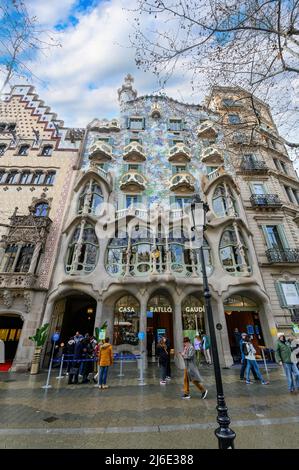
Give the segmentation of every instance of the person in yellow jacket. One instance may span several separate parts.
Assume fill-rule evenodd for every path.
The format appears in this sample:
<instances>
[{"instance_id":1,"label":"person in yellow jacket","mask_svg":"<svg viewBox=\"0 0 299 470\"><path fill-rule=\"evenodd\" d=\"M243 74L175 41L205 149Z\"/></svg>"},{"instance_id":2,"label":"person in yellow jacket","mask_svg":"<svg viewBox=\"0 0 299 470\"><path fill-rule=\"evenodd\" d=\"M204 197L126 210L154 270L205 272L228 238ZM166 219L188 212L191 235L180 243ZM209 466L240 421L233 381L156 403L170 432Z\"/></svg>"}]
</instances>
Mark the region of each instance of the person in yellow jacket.
<instances>
[{"instance_id":1,"label":"person in yellow jacket","mask_svg":"<svg viewBox=\"0 0 299 470\"><path fill-rule=\"evenodd\" d=\"M107 389L109 385L106 385L108 371L108 367L112 365L113 365L113 353L112 346L109 342L109 338L107 337L106 337L104 343L100 348L99 350L98 361L100 368L99 388L102 389Z\"/></svg>"}]
</instances>

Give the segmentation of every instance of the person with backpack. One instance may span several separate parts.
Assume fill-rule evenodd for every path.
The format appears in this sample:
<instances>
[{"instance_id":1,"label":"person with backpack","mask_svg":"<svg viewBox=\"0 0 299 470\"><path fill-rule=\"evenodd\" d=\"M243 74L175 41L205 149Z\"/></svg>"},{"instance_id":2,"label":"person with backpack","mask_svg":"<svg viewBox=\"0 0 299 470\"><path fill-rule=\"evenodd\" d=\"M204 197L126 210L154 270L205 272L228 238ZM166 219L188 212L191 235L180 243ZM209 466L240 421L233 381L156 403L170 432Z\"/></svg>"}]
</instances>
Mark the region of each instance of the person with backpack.
<instances>
[{"instance_id":1,"label":"person with backpack","mask_svg":"<svg viewBox=\"0 0 299 470\"><path fill-rule=\"evenodd\" d=\"M204 334L202 336L202 349L207 363L209 366L212 362L211 360L210 349L210 339L208 335Z\"/></svg>"},{"instance_id":2,"label":"person with backpack","mask_svg":"<svg viewBox=\"0 0 299 470\"><path fill-rule=\"evenodd\" d=\"M286 340L285 334L281 333L278 337L275 354L276 361L283 366L287 380L288 385L288 389L290 393L295 393L296 389L299 390L299 371L296 365L292 361L291 354L292 356L292 349L290 345Z\"/></svg>"},{"instance_id":3,"label":"person with backpack","mask_svg":"<svg viewBox=\"0 0 299 470\"><path fill-rule=\"evenodd\" d=\"M242 333L241 335L241 339L239 345L240 350L241 354L241 364L240 377L240 381L244 381L244 376L247 364L247 359L246 361L245 355L243 351L243 344L247 335L246 333ZM259 379L254 368L252 364L251 365L251 370L255 380L259 380Z\"/></svg>"},{"instance_id":4,"label":"person with backpack","mask_svg":"<svg viewBox=\"0 0 299 470\"><path fill-rule=\"evenodd\" d=\"M246 369L246 384L251 384L250 377L250 369L253 367L259 380L261 381L262 385L268 385L269 383L270 382L264 380L260 372L258 365L256 361L256 351L252 343L251 338L247 335L245 336L242 347L245 358L247 362Z\"/></svg>"}]
</instances>

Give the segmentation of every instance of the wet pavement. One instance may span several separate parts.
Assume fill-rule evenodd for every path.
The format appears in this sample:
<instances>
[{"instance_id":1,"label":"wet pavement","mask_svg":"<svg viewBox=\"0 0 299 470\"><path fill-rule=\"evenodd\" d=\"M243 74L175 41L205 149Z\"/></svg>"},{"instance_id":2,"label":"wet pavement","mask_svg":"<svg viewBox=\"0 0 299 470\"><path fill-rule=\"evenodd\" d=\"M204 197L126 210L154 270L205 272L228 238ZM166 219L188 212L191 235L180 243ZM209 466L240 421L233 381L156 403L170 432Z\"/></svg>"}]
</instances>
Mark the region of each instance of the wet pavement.
<instances>
[{"instance_id":1,"label":"wet pavement","mask_svg":"<svg viewBox=\"0 0 299 470\"><path fill-rule=\"evenodd\" d=\"M183 377L183 372L173 367L173 376L166 386L159 385L159 370L155 363L151 363L145 373L145 385L140 385L136 363L126 363L123 368L124 376L119 378L119 365L115 364L109 371L108 381L109 389L100 391L92 382L88 384L68 385L67 378L56 379L59 370L53 369L50 382L53 388L43 389L48 375L44 372L34 376L17 373L0 373L0 448L57 448L150 449L217 448L217 441L214 435L216 427L216 392L213 367L204 366L200 369L209 392L206 400L201 400L200 394L195 387L191 385L191 400L181 400ZM274 367L269 370L270 385L266 386L256 383L249 385L239 381L239 370L235 368L222 370L222 374L225 396L231 420L231 427L237 434L235 442L236 448L299 448L299 394L289 394L282 367Z\"/></svg>"}]
</instances>

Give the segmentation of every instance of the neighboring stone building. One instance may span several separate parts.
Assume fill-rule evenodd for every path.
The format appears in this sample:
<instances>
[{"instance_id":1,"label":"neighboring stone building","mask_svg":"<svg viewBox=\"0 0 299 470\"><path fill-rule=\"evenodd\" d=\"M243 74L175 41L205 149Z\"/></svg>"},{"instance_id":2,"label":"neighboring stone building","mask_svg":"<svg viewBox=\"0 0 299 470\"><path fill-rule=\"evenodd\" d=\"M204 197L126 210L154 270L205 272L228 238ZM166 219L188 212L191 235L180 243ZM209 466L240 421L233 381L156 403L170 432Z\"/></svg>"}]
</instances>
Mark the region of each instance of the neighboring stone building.
<instances>
[{"instance_id":1,"label":"neighboring stone building","mask_svg":"<svg viewBox=\"0 0 299 470\"><path fill-rule=\"evenodd\" d=\"M187 209L194 193L198 191L209 204L208 225L205 235L204 250L211 289L214 321L222 325L222 330L217 333L222 362L229 365L238 357L239 351L234 332L235 328L253 333L256 346L272 347L278 328L290 329L291 311L285 308L288 295L297 301L299 264L298 243L298 180L277 134L268 109L263 103L254 100L263 118L257 130L261 135L259 144L241 145L241 131L237 115L240 111L247 112L256 124L258 115L246 103L234 103L235 98L245 92L238 89L214 89L204 106L183 104L165 96L137 96L132 77L127 76L119 92L120 119L93 121L87 126L80 163L63 231L61 245L43 320L51 322L51 331L59 327L64 340L77 330L92 333L94 327L107 323L107 332L118 351L133 351L140 347L151 355L155 338L166 329L175 352L181 351L183 333L193 337L197 331L207 331L207 320L204 312L202 282L199 252L192 237ZM273 238L277 234L290 244L274 245ZM148 333L140 346L138 339L139 330ZM248 135L252 123L247 122L242 129ZM263 197L260 184L269 181ZM258 161L258 154L263 155L264 165ZM268 237L268 248L263 239L263 233ZM182 221L188 230L181 233ZM254 164L260 169L255 178ZM291 189L284 193L281 184ZM286 199L292 195L292 203Z\"/></svg>"},{"instance_id":2,"label":"neighboring stone building","mask_svg":"<svg viewBox=\"0 0 299 470\"><path fill-rule=\"evenodd\" d=\"M37 96L33 87L26 85L14 86L9 94L5 95L0 103L0 293L0 336L5 342L7 361L13 361L13 370L26 369L31 362L34 346L28 338L42 322L47 293L58 248L64 214L69 205L70 191L73 187L74 169L78 161L78 152L84 130L63 128L63 123Z\"/></svg>"}]
</instances>

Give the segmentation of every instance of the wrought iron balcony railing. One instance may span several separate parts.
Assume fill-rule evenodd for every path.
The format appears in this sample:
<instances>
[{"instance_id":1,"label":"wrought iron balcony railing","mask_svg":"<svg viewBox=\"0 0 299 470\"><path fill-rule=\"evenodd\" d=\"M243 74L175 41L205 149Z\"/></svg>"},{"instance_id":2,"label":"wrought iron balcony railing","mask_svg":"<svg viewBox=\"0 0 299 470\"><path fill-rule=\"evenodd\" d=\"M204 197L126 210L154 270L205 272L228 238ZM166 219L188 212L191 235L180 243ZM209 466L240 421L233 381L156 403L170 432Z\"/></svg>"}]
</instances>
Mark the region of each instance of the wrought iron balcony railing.
<instances>
[{"instance_id":1,"label":"wrought iron balcony railing","mask_svg":"<svg viewBox=\"0 0 299 470\"><path fill-rule=\"evenodd\" d=\"M299 249L290 249L292 248L278 249L272 248L267 250L266 251L266 255L269 263L299 263Z\"/></svg>"},{"instance_id":2,"label":"wrought iron balcony railing","mask_svg":"<svg viewBox=\"0 0 299 470\"><path fill-rule=\"evenodd\" d=\"M251 205L256 208L260 207L263 208L279 208L283 205L279 198L277 194L254 194L250 197Z\"/></svg>"},{"instance_id":3,"label":"wrought iron balcony railing","mask_svg":"<svg viewBox=\"0 0 299 470\"><path fill-rule=\"evenodd\" d=\"M261 173L267 173L268 169L268 168L265 162L263 161L249 161L243 160L240 166L240 170L246 173L255 173L253 174Z\"/></svg>"}]
</instances>

